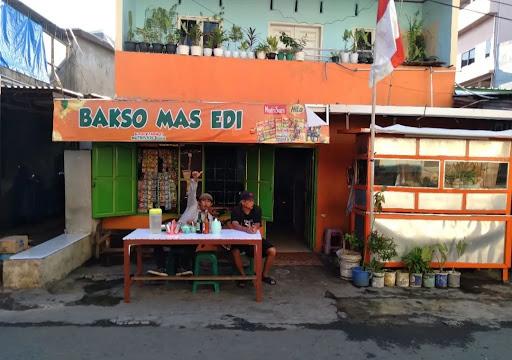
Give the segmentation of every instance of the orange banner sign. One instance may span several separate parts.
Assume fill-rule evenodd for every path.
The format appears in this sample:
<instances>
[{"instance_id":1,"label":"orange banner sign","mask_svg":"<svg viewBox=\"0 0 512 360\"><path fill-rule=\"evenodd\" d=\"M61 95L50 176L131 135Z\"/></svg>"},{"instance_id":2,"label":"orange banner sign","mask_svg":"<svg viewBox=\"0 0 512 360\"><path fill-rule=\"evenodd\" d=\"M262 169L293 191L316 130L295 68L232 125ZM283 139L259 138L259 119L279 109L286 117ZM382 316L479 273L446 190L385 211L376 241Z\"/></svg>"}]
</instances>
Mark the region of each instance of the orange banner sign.
<instances>
[{"instance_id":1,"label":"orange banner sign","mask_svg":"<svg viewBox=\"0 0 512 360\"><path fill-rule=\"evenodd\" d=\"M312 126L309 122L305 106L300 104L287 105L279 104L268 104L264 105L229 103L214 103L155 101L99 100L54 100L53 141L101 141L124 142L205 142L228 143L329 143L329 125L318 126L318 118Z\"/></svg>"}]
</instances>

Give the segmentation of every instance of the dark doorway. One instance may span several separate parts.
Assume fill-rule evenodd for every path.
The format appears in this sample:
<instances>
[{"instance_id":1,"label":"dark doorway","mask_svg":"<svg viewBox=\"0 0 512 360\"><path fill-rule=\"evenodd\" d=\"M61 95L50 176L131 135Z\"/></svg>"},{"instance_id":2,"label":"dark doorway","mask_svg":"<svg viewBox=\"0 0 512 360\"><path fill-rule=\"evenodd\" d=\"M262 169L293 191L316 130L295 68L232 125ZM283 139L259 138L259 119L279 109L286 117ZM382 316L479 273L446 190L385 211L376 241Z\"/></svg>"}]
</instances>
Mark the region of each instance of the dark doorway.
<instances>
[{"instance_id":1,"label":"dark doorway","mask_svg":"<svg viewBox=\"0 0 512 360\"><path fill-rule=\"evenodd\" d=\"M269 238L281 252L309 251L310 247L309 230L311 213L309 210L313 205L311 200L313 188L312 175L312 165L314 150L305 148L277 148L275 158L275 173L274 184L275 188L274 201L274 221L266 226Z\"/></svg>"}]
</instances>

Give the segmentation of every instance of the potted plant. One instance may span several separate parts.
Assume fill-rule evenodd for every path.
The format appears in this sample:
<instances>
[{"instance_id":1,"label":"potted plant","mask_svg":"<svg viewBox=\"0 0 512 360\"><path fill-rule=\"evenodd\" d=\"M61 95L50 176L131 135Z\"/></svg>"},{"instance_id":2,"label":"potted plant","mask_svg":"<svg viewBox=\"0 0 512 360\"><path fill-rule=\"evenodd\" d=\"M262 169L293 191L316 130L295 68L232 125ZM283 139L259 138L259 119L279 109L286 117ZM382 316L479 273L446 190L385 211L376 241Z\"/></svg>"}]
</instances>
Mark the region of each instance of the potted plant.
<instances>
[{"instance_id":1,"label":"potted plant","mask_svg":"<svg viewBox=\"0 0 512 360\"><path fill-rule=\"evenodd\" d=\"M130 52L136 51L137 46L137 42L134 41L135 35L133 31L133 23L132 10L128 11L128 30L126 36L126 40L124 43L124 50L127 51L132 51Z\"/></svg>"},{"instance_id":2,"label":"potted plant","mask_svg":"<svg viewBox=\"0 0 512 360\"><path fill-rule=\"evenodd\" d=\"M158 53L162 53L164 49L164 43L166 42L169 28L172 28L172 13L175 12L176 6L174 6L174 10L172 7L169 14L165 8L159 7L151 10L150 14L151 22L154 27L157 34L157 41L152 44L153 52Z\"/></svg>"},{"instance_id":3,"label":"potted plant","mask_svg":"<svg viewBox=\"0 0 512 360\"><path fill-rule=\"evenodd\" d=\"M339 63L340 59L340 53L337 51L333 51L335 52L331 52L330 55L331 61L334 63Z\"/></svg>"},{"instance_id":4,"label":"potted plant","mask_svg":"<svg viewBox=\"0 0 512 360\"><path fill-rule=\"evenodd\" d=\"M203 55L207 57L212 56L213 52L214 42L213 38L210 33L209 36L205 36L204 39Z\"/></svg>"},{"instance_id":5,"label":"potted plant","mask_svg":"<svg viewBox=\"0 0 512 360\"><path fill-rule=\"evenodd\" d=\"M305 59L305 54L304 49L307 43L306 40L306 35L301 39L297 40L292 44L292 48L293 52L294 52L295 60L300 61L304 61Z\"/></svg>"},{"instance_id":6,"label":"potted plant","mask_svg":"<svg viewBox=\"0 0 512 360\"><path fill-rule=\"evenodd\" d=\"M368 245L371 253L375 260L382 262L388 262L393 258L397 256L396 248L396 244L392 238L384 235L377 231L373 231L370 235ZM383 283L387 286L394 286L396 279L396 271L388 270L376 275L377 278L383 276ZM383 263L381 267L383 269Z\"/></svg>"},{"instance_id":7,"label":"potted plant","mask_svg":"<svg viewBox=\"0 0 512 360\"><path fill-rule=\"evenodd\" d=\"M459 288L460 286L461 273L455 270L454 266L451 271L448 272L448 286L451 288ZM455 245L456 250L458 258L457 260L461 260L460 259L465 252L465 251L467 247L467 243L463 240L459 240Z\"/></svg>"},{"instance_id":8,"label":"potted plant","mask_svg":"<svg viewBox=\"0 0 512 360\"><path fill-rule=\"evenodd\" d=\"M446 243L440 243L436 245L434 253L437 261L439 265L440 271L435 273L435 284L437 288L446 288L448 279L448 273L444 271L444 265L447 260L448 248Z\"/></svg>"},{"instance_id":9,"label":"potted plant","mask_svg":"<svg viewBox=\"0 0 512 360\"><path fill-rule=\"evenodd\" d=\"M302 43L297 41L293 38L288 35L284 32L282 32L280 36L280 41L285 45L285 49L281 50L278 55L278 59L280 60L284 59L285 56L287 60L293 60L295 54L302 50L304 46Z\"/></svg>"},{"instance_id":10,"label":"potted plant","mask_svg":"<svg viewBox=\"0 0 512 360\"><path fill-rule=\"evenodd\" d=\"M425 267L423 275L423 286L426 288L434 288L435 286L435 272L432 271L431 265L434 249L434 247L432 246L427 245L422 248L422 257L425 262Z\"/></svg>"},{"instance_id":11,"label":"potted plant","mask_svg":"<svg viewBox=\"0 0 512 360\"><path fill-rule=\"evenodd\" d=\"M420 247L414 247L406 254L402 258L402 260L408 270L410 275L409 279L410 287L421 287L423 274L427 267L426 262L423 257L423 249Z\"/></svg>"},{"instance_id":12,"label":"potted plant","mask_svg":"<svg viewBox=\"0 0 512 360\"><path fill-rule=\"evenodd\" d=\"M269 48L267 44L265 43L260 43L255 47L256 55L257 59L263 60L264 59L267 57L267 53L269 50Z\"/></svg>"},{"instance_id":13,"label":"potted plant","mask_svg":"<svg viewBox=\"0 0 512 360\"><path fill-rule=\"evenodd\" d=\"M179 32L179 40L177 48L177 54L182 55L189 55L190 53L190 47L187 43L188 37L188 32L186 27L185 24L182 24L181 29Z\"/></svg>"},{"instance_id":14,"label":"potted plant","mask_svg":"<svg viewBox=\"0 0 512 360\"><path fill-rule=\"evenodd\" d=\"M167 37L166 52L169 54L176 54L177 48L177 44L179 41L181 34L180 30L179 29L173 28L168 32Z\"/></svg>"},{"instance_id":15,"label":"potted plant","mask_svg":"<svg viewBox=\"0 0 512 360\"><path fill-rule=\"evenodd\" d=\"M416 63L420 62L425 61L426 57L426 41L425 36L423 30L423 22L419 16L419 11L417 11L412 18L409 18L409 28L407 32L408 43L407 58L407 63Z\"/></svg>"},{"instance_id":16,"label":"potted plant","mask_svg":"<svg viewBox=\"0 0 512 360\"><path fill-rule=\"evenodd\" d=\"M249 50L249 46L247 42L248 41L242 41L239 48L240 52L240 58L242 58L244 59L248 57L247 52Z\"/></svg>"},{"instance_id":17,"label":"potted plant","mask_svg":"<svg viewBox=\"0 0 512 360\"><path fill-rule=\"evenodd\" d=\"M352 34L353 38L352 51L350 55L350 62L354 64L358 63L359 61L359 54L358 50L364 45L369 45L367 34L364 29L355 29L353 33Z\"/></svg>"},{"instance_id":18,"label":"potted plant","mask_svg":"<svg viewBox=\"0 0 512 360\"><path fill-rule=\"evenodd\" d=\"M242 28L238 26L233 24L230 31L229 36L230 42L232 42L235 49L232 54L234 58L238 58L240 55L238 48L238 44L243 38L243 34L241 29Z\"/></svg>"},{"instance_id":19,"label":"potted plant","mask_svg":"<svg viewBox=\"0 0 512 360\"><path fill-rule=\"evenodd\" d=\"M158 38L158 34L155 30L152 25L151 19L146 19L143 28L137 28L136 31L137 35L141 37L142 41L139 44L139 51L144 52L149 52L151 49L151 43L155 43Z\"/></svg>"},{"instance_id":20,"label":"potted plant","mask_svg":"<svg viewBox=\"0 0 512 360\"><path fill-rule=\"evenodd\" d=\"M344 46L344 50L341 54L341 59L342 63L349 63L350 61L350 57L349 44L352 39L353 39L351 30L345 29L343 36Z\"/></svg>"},{"instance_id":21,"label":"potted plant","mask_svg":"<svg viewBox=\"0 0 512 360\"><path fill-rule=\"evenodd\" d=\"M278 36L270 36L266 39L268 47L267 58L274 61L277 55L279 41L277 37Z\"/></svg>"},{"instance_id":22,"label":"potted plant","mask_svg":"<svg viewBox=\"0 0 512 360\"><path fill-rule=\"evenodd\" d=\"M201 24L197 22L195 24L190 27L190 29L187 34L192 44L190 48L191 55L196 56L202 56L201 40L203 33L201 30Z\"/></svg>"},{"instance_id":23,"label":"potted plant","mask_svg":"<svg viewBox=\"0 0 512 360\"><path fill-rule=\"evenodd\" d=\"M248 45L247 57L250 59L254 59L255 55L254 51L256 46L257 36L256 29L251 27L249 27L246 32L246 41Z\"/></svg>"},{"instance_id":24,"label":"potted plant","mask_svg":"<svg viewBox=\"0 0 512 360\"><path fill-rule=\"evenodd\" d=\"M223 56L224 52L223 45L227 40L227 38L225 32L222 28L218 27L217 27L210 33L209 40L210 38L212 42L213 52L214 56L219 57Z\"/></svg>"},{"instance_id":25,"label":"potted plant","mask_svg":"<svg viewBox=\"0 0 512 360\"><path fill-rule=\"evenodd\" d=\"M352 269L359 266L361 259L362 259L361 252L363 248L363 242L359 239L355 233L345 233L342 245L342 249L339 249L336 253L339 261L340 269L340 275L342 279L350 280L352 277Z\"/></svg>"},{"instance_id":26,"label":"potted plant","mask_svg":"<svg viewBox=\"0 0 512 360\"><path fill-rule=\"evenodd\" d=\"M371 286L375 288L383 288L385 284L384 279L385 273L383 269L383 263L379 261L375 258L372 258L372 259L366 267L371 273Z\"/></svg>"},{"instance_id":27,"label":"potted plant","mask_svg":"<svg viewBox=\"0 0 512 360\"><path fill-rule=\"evenodd\" d=\"M277 59L280 60L284 60L286 57L286 49L279 49L277 55Z\"/></svg>"}]
</instances>

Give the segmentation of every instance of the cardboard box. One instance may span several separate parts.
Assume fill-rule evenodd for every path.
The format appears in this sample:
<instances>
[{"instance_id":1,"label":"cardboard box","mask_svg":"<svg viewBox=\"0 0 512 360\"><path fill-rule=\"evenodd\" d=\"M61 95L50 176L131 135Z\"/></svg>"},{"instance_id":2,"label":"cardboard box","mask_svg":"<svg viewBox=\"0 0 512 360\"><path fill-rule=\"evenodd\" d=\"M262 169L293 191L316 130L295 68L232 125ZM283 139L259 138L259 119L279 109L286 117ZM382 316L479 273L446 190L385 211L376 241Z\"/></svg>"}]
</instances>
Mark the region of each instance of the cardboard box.
<instances>
[{"instance_id":1,"label":"cardboard box","mask_svg":"<svg viewBox=\"0 0 512 360\"><path fill-rule=\"evenodd\" d=\"M24 250L28 248L28 235L14 235L6 237L0 239L0 253L15 254Z\"/></svg>"}]
</instances>

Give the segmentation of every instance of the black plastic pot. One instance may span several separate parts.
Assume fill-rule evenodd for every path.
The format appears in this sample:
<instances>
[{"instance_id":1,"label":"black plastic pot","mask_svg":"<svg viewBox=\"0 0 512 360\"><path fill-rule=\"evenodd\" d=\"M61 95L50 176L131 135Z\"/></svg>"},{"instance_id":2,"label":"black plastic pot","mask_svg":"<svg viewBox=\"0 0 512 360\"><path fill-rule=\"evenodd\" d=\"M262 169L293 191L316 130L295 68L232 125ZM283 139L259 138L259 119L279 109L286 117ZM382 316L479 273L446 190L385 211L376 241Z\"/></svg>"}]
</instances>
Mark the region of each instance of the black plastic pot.
<instances>
[{"instance_id":1,"label":"black plastic pot","mask_svg":"<svg viewBox=\"0 0 512 360\"><path fill-rule=\"evenodd\" d=\"M331 59L332 62L335 63L339 63L340 61L340 60L339 56L332 56Z\"/></svg>"},{"instance_id":2,"label":"black plastic pot","mask_svg":"<svg viewBox=\"0 0 512 360\"><path fill-rule=\"evenodd\" d=\"M167 44L166 47L166 52L169 54L176 54L177 46L176 44Z\"/></svg>"},{"instance_id":3,"label":"black plastic pot","mask_svg":"<svg viewBox=\"0 0 512 360\"><path fill-rule=\"evenodd\" d=\"M136 51L137 45L137 43L132 41L125 41L124 44L124 50L127 51L132 52Z\"/></svg>"},{"instance_id":4,"label":"black plastic pot","mask_svg":"<svg viewBox=\"0 0 512 360\"><path fill-rule=\"evenodd\" d=\"M164 45L160 43L152 43L152 52L155 53L162 53L164 49Z\"/></svg>"},{"instance_id":5,"label":"black plastic pot","mask_svg":"<svg viewBox=\"0 0 512 360\"><path fill-rule=\"evenodd\" d=\"M146 42L142 42L140 43L139 44L139 52L149 52L150 50L150 44Z\"/></svg>"},{"instance_id":6,"label":"black plastic pot","mask_svg":"<svg viewBox=\"0 0 512 360\"><path fill-rule=\"evenodd\" d=\"M274 60L276 59L277 54L273 52L269 52L271 53L267 53L267 59Z\"/></svg>"}]
</instances>

